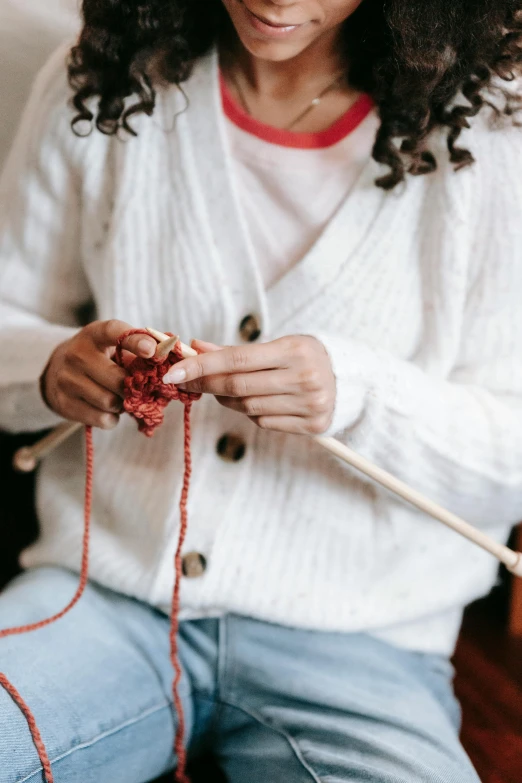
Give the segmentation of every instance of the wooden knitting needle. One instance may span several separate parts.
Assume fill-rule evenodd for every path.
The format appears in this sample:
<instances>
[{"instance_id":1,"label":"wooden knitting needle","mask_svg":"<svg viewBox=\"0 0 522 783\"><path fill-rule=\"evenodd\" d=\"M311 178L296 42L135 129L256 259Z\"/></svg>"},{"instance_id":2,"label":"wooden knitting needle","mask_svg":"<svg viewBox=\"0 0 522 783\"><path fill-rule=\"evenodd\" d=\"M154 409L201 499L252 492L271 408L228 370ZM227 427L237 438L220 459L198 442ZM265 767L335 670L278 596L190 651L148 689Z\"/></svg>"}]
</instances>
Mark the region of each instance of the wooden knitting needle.
<instances>
[{"instance_id":1,"label":"wooden knitting needle","mask_svg":"<svg viewBox=\"0 0 522 783\"><path fill-rule=\"evenodd\" d=\"M65 421L44 437L33 445L21 448L16 451L13 457L13 467L19 472L28 473L34 471L40 461L62 443L83 427L82 423ZM170 337L161 333L155 333L161 335L156 351L156 357L161 358L165 358L175 346L179 339L177 336ZM189 353L186 358L193 355L192 348Z\"/></svg>"},{"instance_id":2,"label":"wooden knitting needle","mask_svg":"<svg viewBox=\"0 0 522 783\"><path fill-rule=\"evenodd\" d=\"M65 421L41 439L31 446L19 448L13 456L13 466L16 471L25 473L29 473L36 469L38 462L76 432L84 426L81 422L75 422Z\"/></svg>"},{"instance_id":3,"label":"wooden knitting needle","mask_svg":"<svg viewBox=\"0 0 522 783\"><path fill-rule=\"evenodd\" d=\"M491 554L504 564L511 573L522 578L522 553L513 550L497 542L486 534L431 500L352 450L334 438L316 435L313 440L324 449L401 498L445 525ZM34 446L31 454L34 464L68 436L62 431L58 435L58 431L67 426L75 431L80 425L63 425ZM174 339L151 328L146 329L159 343L159 347ZM181 342L181 351L184 359L198 354L196 351ZM43 451L38 447L46 440L47 444ZM52 440L52 445L47 445L55 433L57 438ZM33 455L36 450L35 462Z\"/></svg>"},{"instance_id":4,"label":"wooden knitting needle","mask_svg":"<svg viewBox=\"0 0 522 783\"><path fill-rule=\"evenodd\" d=\"M496 557L512 573L522 578L522 553L517 552L499 543L483 532L431 500L352 450L332 437L316 436L312 439L324 449L401 498L442 523ZM181 343L181 348L184 358L197 355L195 350ZM146 328L157 340L164 339L165 335L152 329Z\"/></svg>"},{"instance_id":5,"label":"wooden knitting needle","mask_svg":"<svg viewBox=\"0 0 522 783\"><path fill-rule=\"evenodd\" d=\"M159 342L155 354L156 358L166 358L173 349L179 340L179 336L172 336L174 337L167 338Z\"/></svg>"},{"instance_id":6,"label":"wooden knitting needle","mask_svg":"<svg viewBox=\"0 0 522 783\"><path fill-rule=\"evenodd\" d=\"M485 550L502 562L511 573L522 578L522 553L513 550L504 545L499 543L483 532L425 496L355 452L332 437L315 436L314 440L325 449L393 493L445 525Z\"/></svg>"},{"instance_id":7,"label":"wooden knitting needle","mask_svg":"<svg viewBox=\"0 0 522 783\"><path fill-rule=\"evenodd\" d=\"M158 351L160 350L161 346L166 345L169 339L168 336L161 332L150 327L146 327L146 331L157 340L159 344L156 356L159 355ZM184 359L198 355L194 349L180 341L181 352ZM174 337L174 346L178 341L180 337Z\"/></svg>"}]
</instances>

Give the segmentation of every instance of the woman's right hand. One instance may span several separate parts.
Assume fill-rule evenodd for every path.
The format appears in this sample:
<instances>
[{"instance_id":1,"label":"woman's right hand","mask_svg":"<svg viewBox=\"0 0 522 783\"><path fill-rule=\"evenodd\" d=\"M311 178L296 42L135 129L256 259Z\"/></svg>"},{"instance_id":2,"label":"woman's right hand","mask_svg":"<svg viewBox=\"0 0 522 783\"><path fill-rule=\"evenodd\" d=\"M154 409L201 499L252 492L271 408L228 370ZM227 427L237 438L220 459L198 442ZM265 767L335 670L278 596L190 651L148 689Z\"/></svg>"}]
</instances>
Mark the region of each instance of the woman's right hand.
<instances>
[{"instance_id":1,"label":"woman's right hand","mask_svg":"<svg viewBox=\"0 0 522 783\"><path fill-rule=\"evenodd\" d=\"M53 352L41 378L42 396L49 407L64 418L104 429L112 429L118 422L123 404L123 384L126 372L113 361L117 341L122 334L133 328L127 323L116 320L91 322L73 337L59 345ZM129 336L123 343L124 358L131 359L130 354L146 358L153 357L157 344L154 338L141 334Z\"/></svg>"}]
</instances>

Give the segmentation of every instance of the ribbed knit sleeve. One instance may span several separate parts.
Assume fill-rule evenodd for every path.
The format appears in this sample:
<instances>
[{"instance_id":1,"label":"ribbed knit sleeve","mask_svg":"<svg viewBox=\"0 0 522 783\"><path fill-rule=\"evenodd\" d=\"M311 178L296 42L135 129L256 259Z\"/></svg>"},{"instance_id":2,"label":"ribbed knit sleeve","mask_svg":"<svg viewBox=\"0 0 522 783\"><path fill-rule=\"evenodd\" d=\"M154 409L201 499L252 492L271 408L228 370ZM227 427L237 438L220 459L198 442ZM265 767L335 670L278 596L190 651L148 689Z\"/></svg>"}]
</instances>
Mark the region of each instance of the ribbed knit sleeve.
<instances>
[{"instance_id":1,"label":"ribbed knit sleeve","mask_svg":"<svg viewBox=\"0 0 522 783\"><path fill-rule=\"evenodd\" d=\"M45 406L39 394L38 379L53 349L76 331L75 310L90 297L78 257L80 226L79 179L73 163L74 136L70 126L71 113L67 105L69 97L65 68L66 48L60 48L39 74L25 111L16 141L6 164L0 185L0 427L9 430L36 430L54 425L59 419Z\"/></svg>"},{"instance_id":2,"label":"ribbed knit sleeve","mask_svg":"<svg viewBox=\"0 0 522 783\"><path fill-rule=\"evenodd\" d=\"M333 421L328 433L336 435L362 454L475 524L516 523L522 516L522 250L519 241L522 210L522 138L518 130L486 133L478 154L481 183L467 219L476 222L476 243L473 249L459 351L448 377L433 376L413 362L404 361L360 342L324 333L316 334L329 353L337 380L337 401Z\"/></svg>"}]
</instances>

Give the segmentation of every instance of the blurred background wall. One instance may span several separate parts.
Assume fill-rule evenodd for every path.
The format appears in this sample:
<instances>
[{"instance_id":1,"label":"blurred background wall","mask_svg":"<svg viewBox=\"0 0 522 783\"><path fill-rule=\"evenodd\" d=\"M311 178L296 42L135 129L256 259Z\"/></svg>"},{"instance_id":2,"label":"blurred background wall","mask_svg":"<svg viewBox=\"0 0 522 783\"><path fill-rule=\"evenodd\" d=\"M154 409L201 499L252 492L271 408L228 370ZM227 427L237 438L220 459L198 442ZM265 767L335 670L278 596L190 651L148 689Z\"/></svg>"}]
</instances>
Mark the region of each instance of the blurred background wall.
<instances>
[{"instance_id":1,"label":"blurred background wall","mask_svg":"<svg viewBox=\"0 0 522 783\"><path fill-rule=\"evenodd\" d=\"M3 164L19 121L22 110L27 99L31 84L38 70L56 46L66 38L73 38L79 26L79 0L0 0L0 169Z\"/></svg>"}]
</instances>

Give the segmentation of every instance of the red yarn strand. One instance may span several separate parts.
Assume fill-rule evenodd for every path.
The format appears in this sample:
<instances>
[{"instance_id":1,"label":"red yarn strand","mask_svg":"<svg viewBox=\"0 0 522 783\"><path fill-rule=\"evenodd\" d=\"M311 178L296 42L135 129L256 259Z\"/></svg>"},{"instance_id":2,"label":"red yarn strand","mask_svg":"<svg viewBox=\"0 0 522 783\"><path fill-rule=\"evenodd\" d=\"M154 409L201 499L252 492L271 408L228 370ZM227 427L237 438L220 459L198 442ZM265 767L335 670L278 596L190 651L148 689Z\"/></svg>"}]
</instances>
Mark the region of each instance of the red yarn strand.
<instances>
[{"instance_id":1,"label":"red yarn strand","mask_svg":"<svg viewBox=\"0 0 522 783\"><path fill-rule=\"evenodd\" d=\"M93 471L93 452L92 431L91 427L85 427L86 465L85 495L84 504L84 527L80 578L78 588L72 599L62 611L42 621L26 625L0 630L0 638L32 632L47 626L57 621L66 615L76 604L84 593L88 578L90 538L90 526L92 499ZM25 717L43 768L44 776L46 783L54 783L50 761L33 713L21 695L4 674L0 673L0 685L4 688L19 707Z\"/></svg>"},{"instance_id":2,"label":"red yarn strand","mask_svg":"<svg viewBox=\"0 0 522 783\"><path fill-rule=\"evenodd\" d=\"M184 472L183 483L179 507L180 511L180 526L177 549L175 555L175 577L172 601L170 637L171 660L175 675L173 682L173 700L178 722L176 730L174 747L177 760L175 779L176 783L191 783L186 774L187 755L184 743L185 725L184 712L179 692L179 687L182 675L182 671L179 658L178 643L180 596L180 592L182 573L182 552L188 525L188 516L187 509L189 488L192 468L191 463L191 436L190 417L192 402L185 402L184 416Z\"/></svg>"},{"instance_id":3,"label":"red yarn strand","mask_svg":"<svg viewBox=\"0 0 522 783\"><path fill-rule=\"evenodd\" d=\"M80 577L79 583L76 593L66 607L56 614L44 620L27 625L0 630L0 638L32 632L45 627L61 619L78 603L84 592L88 582L90 535L90 527L93 475L93 454L92 427L85 427L86 467L85 493L84 508L84 525Z\"/></svg>"},{"instance_id":4,"label":"red yarn strand","mask_svg":"<svg viewBox=\"0 0 522 783\"><path fill-rule=\"evenodd\" d=\"M46 783L54 783L51 765L48 755L39 730L35 719L30 709L18 691L10 682L4 674L0 673L0 684L7 692L18 706L26 718L43 770Z\"/></svg>"},{"instance_id":5,"label":"red yarn strand","mask_svg":"<svg viewBox=\"0 0 522 783\"><path fill-rule=\"evenodd\" d=\"M175 572L171 614L170 645L170 658L174 670L173 687L173 699L177 722L174 746L177 762L175 783L191 783L186 771L187 755L184 743L185 727L185 718L179 690L182 672L178 649L180 594L182 571L182 552L188 525L187 507L191 472L191 428L190 417L192 402L202 396L178 390L175 386L166 386L161 380L170 367L183 357L178 344L166 359L134 359L125 380L124 409L137 420L139 430L149 437L162 422L165 408L172 399L179 399L184 405L184 473L180 504L180 528L174 564ZM88 583L94 455L92 428L87 426L85 430L86 466L84 509L84 525L80 577L77 591L65 608L53 616L39 622L0 631L0 638L32 632L45 627L63 618L80 600ZM41 762L46 783L54 783L50 761L33 713L19 692L4 674L0 673L0 686L6 690L25 716L33 741ZM123 366L122 347L123 341L131 334L150 334L144 330L131 330L120 337L115 356L117 363Z\"/></svg>"}]
</instances>

